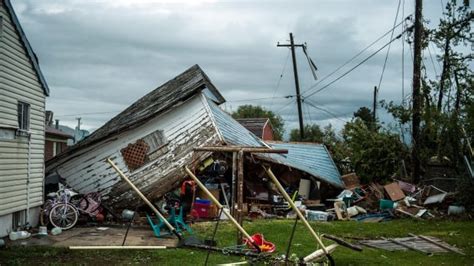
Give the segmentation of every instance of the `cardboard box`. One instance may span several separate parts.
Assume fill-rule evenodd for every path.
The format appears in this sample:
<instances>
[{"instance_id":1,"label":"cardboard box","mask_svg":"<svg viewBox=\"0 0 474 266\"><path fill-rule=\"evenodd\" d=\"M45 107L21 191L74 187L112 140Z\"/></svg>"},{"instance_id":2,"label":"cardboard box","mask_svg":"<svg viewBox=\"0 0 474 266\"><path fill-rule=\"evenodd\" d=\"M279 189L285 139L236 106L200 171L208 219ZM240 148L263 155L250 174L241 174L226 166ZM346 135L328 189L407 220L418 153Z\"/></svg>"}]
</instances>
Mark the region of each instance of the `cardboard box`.
<instances>
[{"instance_id":1,"label":"cardboard box","mask_svg":"<svg viewBox=\"0 0 474 266\"><path fill-rule=\"evenodd\" d=\"M219 201L220 199L219 194L220 196L220 190L218 189L209 189L209 190L214 197ZM210 200L210 198L204 191L200 190L198 190L197 197L199 197L201 199L206 199Z\"/></svg>"}]
</instances>

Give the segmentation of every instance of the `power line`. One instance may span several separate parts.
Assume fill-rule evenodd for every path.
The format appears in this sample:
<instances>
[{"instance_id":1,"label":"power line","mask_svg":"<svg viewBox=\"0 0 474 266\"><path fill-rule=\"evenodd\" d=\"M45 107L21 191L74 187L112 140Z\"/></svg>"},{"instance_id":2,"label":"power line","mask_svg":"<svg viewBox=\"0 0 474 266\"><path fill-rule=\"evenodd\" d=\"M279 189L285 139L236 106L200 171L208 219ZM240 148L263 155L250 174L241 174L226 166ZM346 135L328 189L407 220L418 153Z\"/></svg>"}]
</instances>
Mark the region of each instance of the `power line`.
<instances>
[{"instance_id":1,"label":"power line","mask_svg":"<svg viewBox=\"0 0 474 266\"><path fill-rule=\"evenodd\" d=\"M280 86L281 81L283 77L283 75L286 69L287 64L289 60L288 61L290 54L290 49L288 49L288 52L286 57L285 62L280 75L275 89L273 94L272 97L275 97L275 95L278 90ZM270 110L273 105L273 98L272 101L270 105Z\"/></svg>"},{"instance_id":2,"label":"power line","mask_svg":"<svg viewBox=\"0 0 474 266\"><path fill-rule=\"evenodd\" d=\"M252 101L256 101L270 99L282 99L295 97L292 95L288 95L286 96L269 97L255 98L245 99L235 100L231 100L226 102L237 102Z\"/></svg>"},{"instance_id":3,"label":"power line","mask_svg":"<svg viewBox=\"0 0 474 266\"><path fill-rule=\"evenodd\" d=\"M436 69L432 54L431 52L430 45L427 45L428 50L430 58L431 63L436 77L438 77L437 69Z\"/></svg>"},{"instance_id":4,"label":"power line","mask_svg":"<svg viewBox=\"0 0 474 266\"><path fill-rule=\"evenodd\" d=\"M103 114L116 113L121 111L123 110L118 110L120 111L115 111L101 112L85 113L70 114L62 115L56 115L56 117L60 117L77 116L90 115Z\"/></svg>"},{"instance_id":5,"label":"power line","mask_svg":"<svg viewBox=\"0 0 474 266\"><path fill-rule=\"evenodd\" d=\"M385 37L390 33L396 28L400 26L403 22L411 18L411 15L409 15L401 22L393 27L393 28L389 30L370 44L355 55L340 66L334 70L329 74L322 78L316 83L304 91L302 94L308 93L311 90L317 86L322 82L334 74L359 56L366 51L375 44Z\"/></svg>"},{"instance_id":6,"label":"power line","mask_svg":"<svg viewBox=\"0 0 474 266\"><path fill-rule=\"evenodd\" d=\"M332 81L321 88L311 93L307 96L305 97L309 97L325 89L336 82L341 79L348 74L354 70L367 61L374 56L379 52L389 45L394 41L400 38L408 29L406 30L394 38L377 50L370 55L355 66L350 69L337 78Z\"/></svg>"},{"instance_id":7,"label":"power line","mask_svg":"<svg viewBox=\"0 0 474 266\"><path fill-rule=\"evenodd\" d=\"M376 90L379 91L381 87L381 85L386 67L387 61L388 61L388 57L390 52L391 44L389 44L386 54L382 70L378 85ZM394 26L391 33L390 38L391 40L393 37L395 27L398 17L400 9L401 1L402 0L399 0L397 9L395 19L393 24ZM374 112L375 114L375 109Z\"/></svg>"},{"instance_id":8,"label":"power line","mask_svg":"<svg viewBox=\"0 0 474 266\"><path fill-rule=\"evenodd\" d=\"M343 122L347 122L349 120L345 119L347 120L341 118L336 114L328 110L321 107L315 105L311 100L307 99L306 100L307 101L303 102L309 105L314 108L324 112L328 114L333 118L339 120Z\"/></svg>"}]
</instances>

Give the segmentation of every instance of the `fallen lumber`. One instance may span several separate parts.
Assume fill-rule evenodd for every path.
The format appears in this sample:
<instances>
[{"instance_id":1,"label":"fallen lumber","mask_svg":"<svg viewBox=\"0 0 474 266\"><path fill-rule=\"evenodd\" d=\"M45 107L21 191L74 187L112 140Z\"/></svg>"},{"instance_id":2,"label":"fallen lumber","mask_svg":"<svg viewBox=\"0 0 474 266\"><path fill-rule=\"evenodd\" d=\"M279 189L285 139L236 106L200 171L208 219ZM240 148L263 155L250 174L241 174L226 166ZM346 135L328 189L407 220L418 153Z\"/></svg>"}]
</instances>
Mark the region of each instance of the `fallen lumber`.
<instances>
[{"instance_id":1,"label":"fallen lumber","mask_svg":"<svg viewBox=\"0 0 474 266\"><path fill-rule=\"evenodd\" d=\"M428 252L421 249L417 248L413 246L408 245L402 242L392 238L388 238L382 237L383 240L391 241L392 242L399 245L404 247L408 249L423 253L423 254L430 255L433 253L429 252Z\"/></svg>"},{"instance_id":2,"label":"fallen lumber","mask_svg":"<svg viewBox=\"0 0 474 266\"><path fill-rule=\"evenodd\" d=\"M70 246L69 249L74 250L102 250L121 249L166 249L166 246Z\"/></svg>"},{"instance_id":3,"label":"fallen lumber","mask_svg":"<svg viewBox=\"0 0 474 266\"><path fill-rule=\"evenodd\" d=\"M465 255L466 254L462 252L457 249L451 247L438 242L431 239L425 236L421 235L417 235L410 233L409 234L409 235L416 238L420 238L431 243L440 247L446 250L451 251L457 253L461 255Z\"/></svg>"},{"instance_id":4,"label":"fallen lumber","mask_svg":"<svg viewBox=\"0 0 474 266\"><path fill-rule=\"evenodd\" d=\"M361 252L363 250L361 246L355 245L344 240L338 237L331 235L323 234L323 236L324 238L332 240L337 243L341 245L354 250L357 251Z\"/></svg>"}]
</instances>

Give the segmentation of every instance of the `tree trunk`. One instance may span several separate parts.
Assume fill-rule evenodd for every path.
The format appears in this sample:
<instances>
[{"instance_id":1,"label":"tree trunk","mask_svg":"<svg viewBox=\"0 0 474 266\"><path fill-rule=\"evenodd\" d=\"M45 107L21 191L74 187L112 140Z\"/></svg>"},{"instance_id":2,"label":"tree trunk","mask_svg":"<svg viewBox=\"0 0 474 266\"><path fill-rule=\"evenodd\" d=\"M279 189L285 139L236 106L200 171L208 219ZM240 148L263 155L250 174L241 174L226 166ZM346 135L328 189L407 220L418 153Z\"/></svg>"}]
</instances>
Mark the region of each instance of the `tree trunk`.
<instances>
[{"instance_id":1,"label":"tree trunk","mask_svg":"<svg viewBox=\"0 0 474 266\"><path fill-rule=\"evenodd\" d=\"M444 49L443 66L440 83L440 89L438 98L437 109L440 113L441 112L443 96L447 78L448 80L449 72L449 54L450 38L446 36L446 40Z\"/></svg>"}]
</instances>

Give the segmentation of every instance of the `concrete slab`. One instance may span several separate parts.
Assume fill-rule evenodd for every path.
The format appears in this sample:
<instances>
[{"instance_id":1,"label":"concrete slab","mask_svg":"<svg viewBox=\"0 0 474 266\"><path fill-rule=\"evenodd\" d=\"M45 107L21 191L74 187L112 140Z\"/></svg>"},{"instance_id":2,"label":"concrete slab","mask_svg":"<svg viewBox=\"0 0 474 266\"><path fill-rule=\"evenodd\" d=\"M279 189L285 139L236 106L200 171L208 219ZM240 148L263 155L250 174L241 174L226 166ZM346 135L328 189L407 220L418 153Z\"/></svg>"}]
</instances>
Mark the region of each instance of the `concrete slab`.
<instances>
[{"instance_id":1,"label":"concrete slab","mask_svg":"<svg viewBox=\"0 0 474 266\"><path fill-rule=\"evenodd\" d=\"M42 245L59 247L80 246L109 246L114 245L121 246L126 232L126 227L78 227L65 231L60 234L55 236L51 235L45 236L33 236L26 240L9 241L6 245L13 246L21 245L24 246L33 246ZM140 228L132 227L129 231L125 244L131 246L157 246L176 247L178 243L177 238L159 238L155 237L152 230L148 228Z\"/></svg>"}]
</instances>

